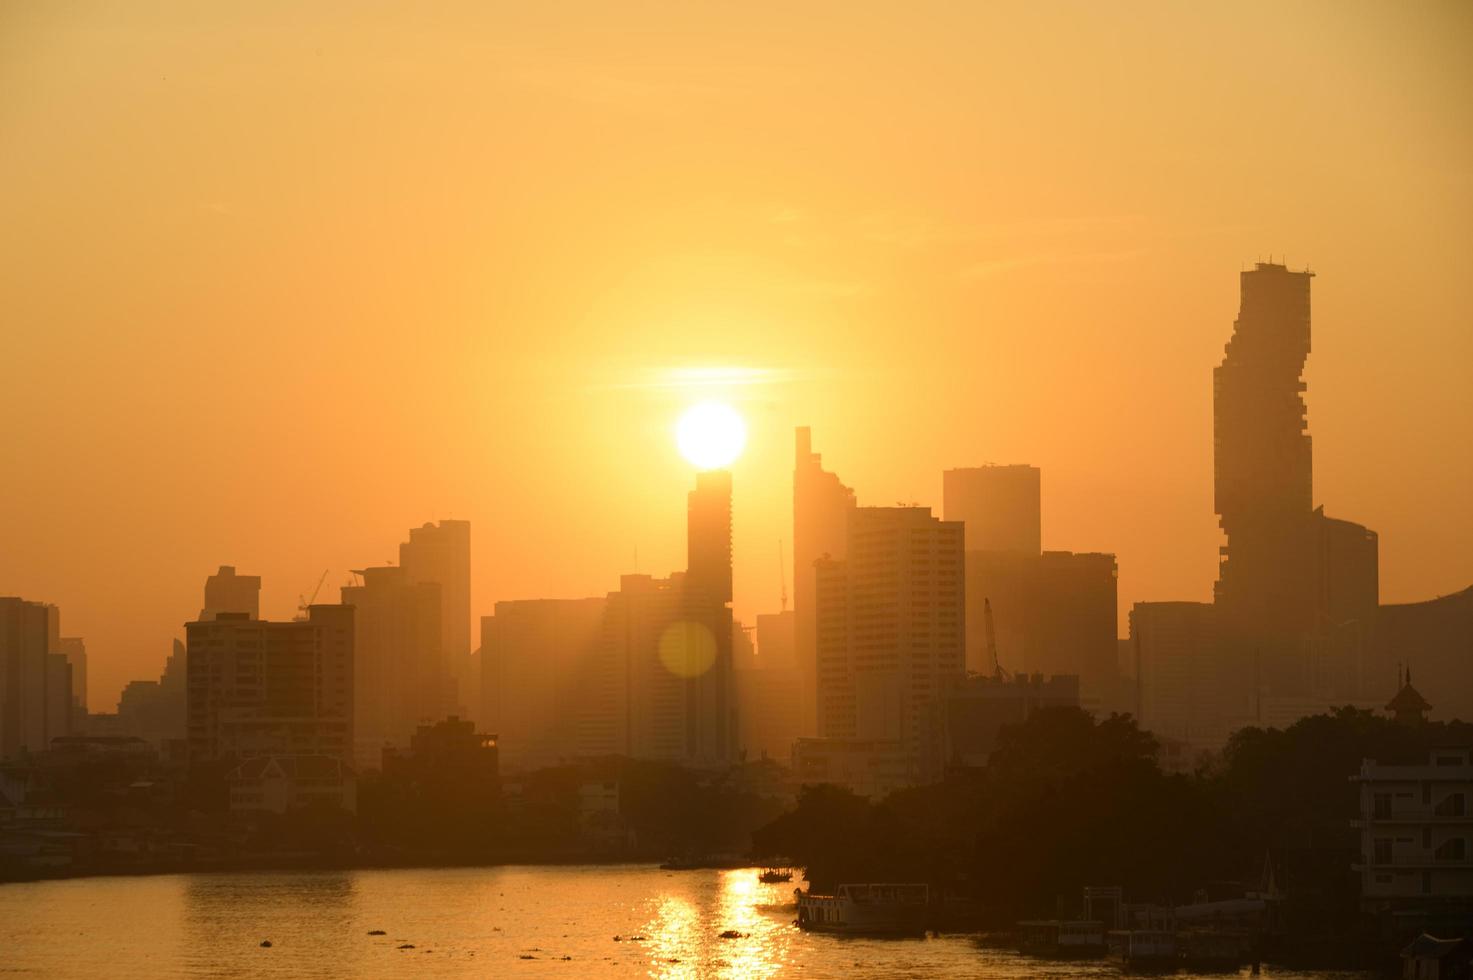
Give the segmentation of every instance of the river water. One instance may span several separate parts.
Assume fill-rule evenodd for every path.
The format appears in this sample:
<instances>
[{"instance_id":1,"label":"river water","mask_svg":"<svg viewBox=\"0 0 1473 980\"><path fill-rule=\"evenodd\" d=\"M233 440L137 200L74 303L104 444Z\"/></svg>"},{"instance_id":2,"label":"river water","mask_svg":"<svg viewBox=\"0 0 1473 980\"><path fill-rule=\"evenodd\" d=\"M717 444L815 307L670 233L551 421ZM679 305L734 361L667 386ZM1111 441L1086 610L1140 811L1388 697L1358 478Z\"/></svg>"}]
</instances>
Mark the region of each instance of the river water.
<instances>
[{"instance_id":1,"label":"river water","mask_svg":"<svg viewBox=\"0 0 1473 980\"><path fill-rule=\"evenodd\" d=\"M176 977L549 977L766 978L1033 977L1118 976L1110 965L1040 962L980 946L972 936L882 941L805 933L793 927L792 884L760 885L755 870L666 872L642 865L606 867L511 867L184 875L104 878L0 885L0 976L157 978ZM1262 976L1322 980L1335 974L1289 973L1266 967ZM744 938L721 939L724 930L737 930Z\"/></svg>"}]
</instances>

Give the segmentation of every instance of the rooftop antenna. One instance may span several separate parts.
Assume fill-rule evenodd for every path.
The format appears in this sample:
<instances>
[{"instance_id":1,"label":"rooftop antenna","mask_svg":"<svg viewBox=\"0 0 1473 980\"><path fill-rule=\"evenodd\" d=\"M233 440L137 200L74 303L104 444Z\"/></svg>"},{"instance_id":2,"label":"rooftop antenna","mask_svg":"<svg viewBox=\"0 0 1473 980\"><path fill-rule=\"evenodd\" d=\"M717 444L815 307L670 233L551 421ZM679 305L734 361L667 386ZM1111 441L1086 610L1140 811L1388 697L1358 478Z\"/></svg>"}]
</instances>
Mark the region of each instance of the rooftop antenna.
<instances>
[{"instance_id":1,"label":"rooftop antenna","mask_svg":"<svg viewBox=\"0 0 1473 980\"><path fill-rule=\"evenodd\" d=\"M778 541L779 559L781 609L782 613L787 611L788 597L786 578L785 559L782 539Z\"/></svg>"}]
</instances>

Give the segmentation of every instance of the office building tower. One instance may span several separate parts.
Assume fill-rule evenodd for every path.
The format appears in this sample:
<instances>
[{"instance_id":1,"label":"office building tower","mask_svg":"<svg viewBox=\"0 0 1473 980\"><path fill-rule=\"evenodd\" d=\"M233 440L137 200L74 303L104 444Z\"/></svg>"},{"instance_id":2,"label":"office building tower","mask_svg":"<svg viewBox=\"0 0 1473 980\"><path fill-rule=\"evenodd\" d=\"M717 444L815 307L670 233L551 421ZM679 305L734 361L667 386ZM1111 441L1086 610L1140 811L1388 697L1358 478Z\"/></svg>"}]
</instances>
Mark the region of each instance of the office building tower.
<instances>
[{"instance_id":1,"label":"office building tower","mask_svg":"<svg viewBox=\"0 0 1473 980\"><path fill-rule=\"evenodd\" d=\"M738 751L749 760L768 758L789 763L793 746L801 731L801 680L797 665L795 643L795 613L789 610L775 614L764 614L756 616L755 645L748 640L749 655L737 658L733 675L736 692L738 727Z\"/></svg>"},{"instance_id":2,"label":"office building tower","mask_svg":"<svg viewBox=\"0 0 1473 980\"><path fill-rule=\"evenodd\" d=\"M214 619L219 613L235 613L244 614L250 619L259 619L259 597L261 580L259 576L238 575L234 566L220 566L218 572L207 578L204 593L204 606L199 615L199 622Z\"/></svg>"},{"instance_id":3,"label":"office building tower","mask_svg":"<svg viewBox=\"0 0 1473 980\"><path fill-rule=\"evenodd\" d=\"M47 749L52 738L69 734L71 730L71 670L60 650L59 610L55 606L14 597L0 597L0 760L16 758L21 752L38 752Z\"/></svg>"},{"instance_id":4,"label":"office building tower","mask_svg":"<svg viewBox=\"0 0 1473 980\"><path fill-rule=\"evenodd\" d=\"M378 566L356 571L362 583L341 588L341 602L356 609L357 647L355 669L356 760L360 768L377 767L385 745L404 747L419 725L441 720L456 710L456 684L443 654L442 605L440 583L411 581L402 566Z\"/></svg>"},{"instance_id":5,"label":"office building tower","mask_svg":"<svg viewBox=\"0 0 1473 980\"><path fill-rule=\"evenodd\" d=\"M607 600L600 597L570 600L548 599L497 602L492 615L481 619L482 683L482 727L497 734L501 743L501 763L511 772L559 765L582 756L616 754L624 751L622 698L625 685L624 671L602 654L603 629Z\"/></svg>"},{"instance_id":6,"label":"office building tower","mask_svg":"<svg viewBox=\"0 0 1473 980\"><path fill-rule=\"evenodd\" d=\"M927 734L927 713L949 684L965 675L965 579L962 523L939 521L924 507L858 508L850 515L846 559L819 561L815 566L820 737L898 742L919 772Z\"/></svg>"},{"instance_id":7,"label":"office building tower","mask_svg":"<svg viewBox=\"0 0 1473 980\"><path fill-rule=\"evenodd\" d=\"M1315 625L1315 553L1312 517L1312 453L1301 374L1310 350L1310 272L1292 272L1280 264L1260 263L1242 274L1240 310L1222 362L1214 371L1215 505L1226 540L1214 594L1233 645L1261 657L1263 683L1282 693L1307 693L1311 687L1310 639Z\"/></svg>"},{"instance_id":8,"label":"office building tower","mask_svg":"<svg viewBox=\"0 0 1473 980\"><path fill-rule=\"evenodd\" d=\"M1039 468L1020 464L951 469L943 472L943 514L945 520L965 523L967 551L1009 552L1037 557L1041 551L1041 476Z\"/></svg>"},{"instance_id":9,"label":"office building tower","mask_svg":"<svg viewBox=\"0 0 1473 980\"><path fill-rule=\"evenodd\" d=\"M59 652L64 656L71 669L71 697L75 712L85 715L87 711L87 655L84 640L80 637L61 637L59 641Z\"/></svg>"},{"instance_id":10,"label":"office building tower","mask_svg":"<svg viewBox=\"0 0 1473 980\"><path fill-rule=\"evenodd\" d=\"M966 559L967 620L967 663L969 670L989 676L993 673L984 608L990 604L998 665L1013 673L1078 676L1084 701L1092 705L1107 696L1118 677L1117 563L1114 555L1097 553L1045 552L1033 555L1015 551L974 551L968 548Z\"/></svg>"},{"instance_id":11,"label":"office building tower","mask_svg":"<svg viewBox=\"0 0 1473 980\"><path fill-rule=\"evenodd\" d=\"M793 515L793 571L796 656L801 685L801 734L809 737L818 733L817 630L816 583L815 563L822 559L842 560L846 555L848 518L856 505L855 493L834 474L823 469L820 454L812 452L811 433L809 427L798 427L796 433Z\"/></svg>"},{"instance_id":12,"label":"office building tower","mask_svg":"<svg viewBox=\"0 0 1473 980\"><path fill-rule=\"evenodd\" d=\"M438 524L428 523L409 531L409 541L400 544L399 563L409 584L435 583L440 588L440 649L448 670L464 690L458 692L459 700L473 698L480 681L470 676L469 658L472 651L470 597L470 522L460 520L442 520Z\"/></svg>"},{"instance_id":13,"label":"office building tower","mask_svg":"<svg viewBox=\"0 0 1473 980\"><path fill-rule=\"evenodd\" d=\"M188 759L191 768L264 756L315 755L347 760L353 754L355 609L347 606L315 605L308 608L306 620L287 622L252 620L246 612L220 612L212 619L186 624L187 723Z\"/></svg>"},{"instance_id":14,"label":"office building tower","mask_svg":"<svg viewBox=\"0 0 1473 980\"><path fill-rule=\"evenodd\" d=\"M1137 696L1136 715L1142 727L1161 738L1184 744L1199 752L1220 747L1234 728L1253 722L1255 710L1251 668L1240 659L1223 655L1214 605L1195 602L1146 602L1134 604L1129 617L1131 646L1135 669Z\"/></svg>"}]
</instances>

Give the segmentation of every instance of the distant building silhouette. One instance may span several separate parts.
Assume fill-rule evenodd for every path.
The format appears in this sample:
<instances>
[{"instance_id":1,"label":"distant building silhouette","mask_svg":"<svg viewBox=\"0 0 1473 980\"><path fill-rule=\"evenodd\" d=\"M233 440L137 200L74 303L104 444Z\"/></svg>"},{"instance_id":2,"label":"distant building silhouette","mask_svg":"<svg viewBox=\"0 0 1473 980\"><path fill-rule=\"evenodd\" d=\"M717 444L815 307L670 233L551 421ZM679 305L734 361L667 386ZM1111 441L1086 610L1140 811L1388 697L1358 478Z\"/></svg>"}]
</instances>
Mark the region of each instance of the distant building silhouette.
<instances>
[{"instance_id":1,"label":"distant building silhouette","mask_svg":"<svg viewBox=\"0 0 1473 980\"><path fill-rule=\"evenodd\" d=\"M823 469L820 455L812 451L811 432L807 426L796 428L793 513L793 571L796 657L801 681L801 733L809 737L818 733L817 638L815 562L822 558L844 559L847 546L847 520L856 505L855 493L834 474Z\"/></svg>"},{"instance_id":2,"label":"distant building silhouette","mask_svg":"<svg viewBox=\"0 0 1473 980\"><path fill-rule=\"evenodd\" d=\"M951 469L943 472L943 513L945 521L962 521L966 526L967 551L1008 552L1037 556L1041 551L1041 481L1039 468L1027 465L988 465L980 467Z\"/></svg>"},{"instance_id":3,"label":"distant building silhouette","mask_svg":"<svg viewBox=\"0 0 1473 980\"><path fill-rule=\"evenodd\" d=\"M402 566L377 566L358 571L362 584L342 587L341 602L355 608L357 643L354 673L356 745L353 757L360 770L378 766L384 745L405 746L418 725L445 717L456 709L456 685L443 650L441 585L437 582L413 581Z\"/></svg>"},{"instance_id":4,"label":"distant building silhouette","mask_svg":"<svg viewBox=\"0 0 1473 980\"><path fill-rule=\"evenodd\" d=\"M1161 738L1182 743L1198 753L1224 744L1233 730L1256 722L1252 673L1240 660L1222 655L1216 608L1210 603L1184 602L1143 602L1134 604L1130 614L1131 659L1136 678L1136 704L1133 710L1143 727Z\"/></svg>"},{"instance_id":5,"label":"distant building silhouette","mask_svg":"<svg viewBox=\"0 0 1473 980\"><path fill-rule=\"evenodd\" d=\"M1427 691L1434 692L1436 717L1473 720L1473 586L1452 594L1421 602L1383 605L1378 608L1375 631L1377 651L1371 670L1372 678L1389 677L1396 664L1414 664L1419 678Z\"/></svg>"},{"instance_id":6,"label":"distant building silhouette","mask_svg":"<svg viewBox=\"0 0 1473 980\"><path fill-rule=\"evenodd\" d=\"M58 650L65 658L71 669L71 693L74 715L85 716L87 709L87 654L84 640L80 637L60 637Z\"/></svg>"},{"instance_id":7,"label":"distant building silhouette","mask_svg":"<svg viewBox=\"0 0 1473 980\"><path fill-rule=\"evenodd\" d=\"M134 680L125 685L121 693L116 714L112 716L89 714L86 722L88 733L134 736L146 740L165 758L183 761L187 755L186 735L187 699L187 654L184 643L176 639L172 643L172 651L158 680Z\"/></svg>"},{"instance_id":8,"label":"distant building silhouette","mask_svg":"<svg viewBox=\"0 0 1473 980\"><path fill-rule=\"evenodd\" d=\"M59 611L56 606L14 597L0 597L0 759L12 759L22 752L38 752L47 749L52 738L70 734L72 725L72 670L61 650Z\"/></svg>"},{"instance_id":9,"label":"distant building silhouette","mask_svg":"<svg viewBox=\"0 0 1473 980\"><path fill-rule=\"evenodd\" d=\"M432 725L420 725L412 737L407 750L390 747L384 750L382 770L386 778L403 778L421 785L434 785L446 792L463 792L470 796L496 793L499 769L498 740L496 735L477 731L476 722L451 716Z\"/></svg>"},{"instance_id":10,"label":"distant building silhouette","mask_svg":"<svg viewBox=\"0 0 1473 980\"><path fill-rule=\"evenodd\" d=\"M962 524L937 520L925 507L860 507L850 514L846 560L823 559L816 563L817 635L820 737L898 742L910 761L913 779L918 779L928 743L928 711L949 684L965 676L965 577Z\"/></svg>"},{"instance_id":11,"label":"distant building silhouette","mask_svg":"<svg viewBox=\"0 0 1473 980\"><path fill-rule=\"evenodd\" d=\"M186 624L188 761L191 768L230 759L239 761L261 756L323 755L346 761L352 757L354 718L354 608L347 606L311 605L304 620L285 622L254 621L244 612L220 612L213 619Z\"/></svg>"},{"instance_id":12,"label":"distant building silhouette","mask_svg":"<svg viewBox=\"0 0 1473 980\"><path fill-rule=\"evenodd\" d=\"M1082 695L1094 705L1113 697L1118 681L1118 644L1117 563L1113 554L1060 552L974 551L968 546L966 557L967 627L967 667L983 675L991 672L983 612L984 601L991 603L1000 662L1008 669L1023 674L1073 675L1080 679Z\"/></svg>"},{"instance_id":13,"label":"distant building silhouette","mask_svg":"<svg viewBox=\"0 0 1473 980\"><path fill-rule=\"evenodd\" d=\"M1047 678L1040 674L1019 674L1010 676L991 676L975 675L951 682L936 703L932 757L929 761L930 777L939 780L949 769L984 767L997 745L1002 726L1021 724L1042 707L1080 707L1080 687L1078 676L1062 675Z\"/></svg>"},{"instance_id":14,"label":"distant building silhouette","mask_svg":"<svg viewBox=\"0 0 1473 980\"><path fill-rule=\"evenodd\" d=\"M440 587L440 652L458 686L458 700L466 701L478 695L479 679L471 676L469 658L471 653L470 556L470 522L461 520L444 520L410 529L408 541L399 545L399 563L408 584L435 583Z\"/></svg>"},{"instance_id":15,"label":"distant building silhouette","mask_svg":"<svg viewBox=\"0 0 1473 980\"><path fill-rule=\"evenodd\" d=\"M340 808L349 812L357 812L356 775L346 761L336 756L302 754L298 755L266 755L246 759L227 774L230 811L238 813L267 812L280 815L290 811L310 807Z\"/></svg>"},{"instance_id":16,"label":"distant building silhouette","mask_svg":"<svg viewBox=\"0 0 1473 980\"><path fill-rule=\"evenodd\" d=\"M789 610L779 613L756 616L755 647L748 638L748 656L735 658L733 671L738 724L738 748L750 760L769 758L785 763L790 760L793 746L801 731L802 703L802 683L796 655L795 612Z\"/></svg>"},{"instance_id":17,"label":"distant building silhouette","mask_svg":"<svg viewBox=\"0 0 1473 980\"><path fill-rule=\"evenodd\" d=\"M501 764L513 771L549 767L583 756L622 752L624 669L601 655L607 599L597 597L584 599L542 599L499 602L481 622L482 684L481 715L488 730L497 731L501 741Z\"/></svg>"},{"instance_id":18,"label":"distant building silhouette","mask_svg":"<svg viewBox=\"0 0 1473 980\"><path fill-rule=\"evenodd\" d=\"M259 596L261 584L261 577L238 575L234 566L220 566L218 572L207 578L204 591L204 605L198 617L199 621L210 621L221 613L243 613L250 619L259 619Z\"/></svg>"}]
</instances>

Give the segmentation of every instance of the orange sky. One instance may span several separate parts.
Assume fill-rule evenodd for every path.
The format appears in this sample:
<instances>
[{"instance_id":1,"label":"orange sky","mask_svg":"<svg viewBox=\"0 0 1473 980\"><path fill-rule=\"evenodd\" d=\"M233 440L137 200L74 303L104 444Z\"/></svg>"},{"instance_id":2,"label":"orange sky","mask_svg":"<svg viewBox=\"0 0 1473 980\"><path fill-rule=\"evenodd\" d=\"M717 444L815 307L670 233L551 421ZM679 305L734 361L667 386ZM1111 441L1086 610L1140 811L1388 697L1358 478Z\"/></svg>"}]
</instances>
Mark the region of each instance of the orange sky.
<instances>
[{"instance_id":1,"label":"orange sky","mask_svg":"<svg viewBox=\"0 0 1473 980\"><path fill-rule=\"evenodd\" d=\"M939 502L941 469L993 460L1043 467L1045 548L1118 552L1121 601L1209 597L1219 539L1211 498L1211 372L1232 329L1239 268L1269 255L1314 268L1314 349L1307 371L1317 504L1380 531L1382 596L1394 602L1454 591L1473 579L1473 7L1465 3L843 3L231 4L5 4L0 24L0 592L59 603L65 632L88 639L93 709L109 709L127 678L157 676L171 640L199 609L204 576L224 562L264 576L263 613L284 618L327 567L330 601L350 568L390 560L409 525L450 516L473 521L476 613L505 598L604 593L632 568L659 574L684 565L684 496L691 478L670 437L678 409L699 397L730 396L752 425L748 452L735 468L736 611L743 619L778 607L778 539L789 540L792 426L811 423L817 447L866 503ZM746 367L756 385L670 387L671 368Z\"/></svg>"}]
</instances>

